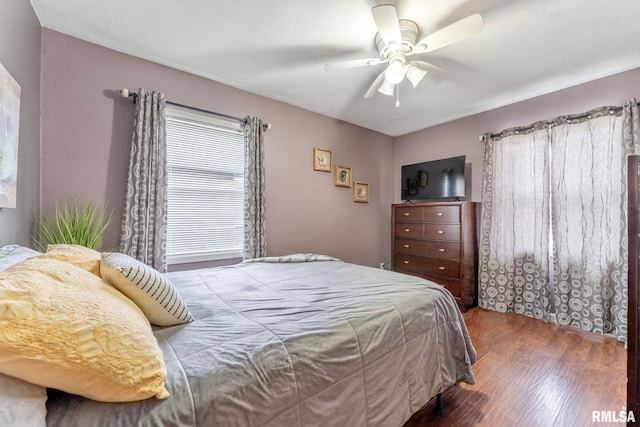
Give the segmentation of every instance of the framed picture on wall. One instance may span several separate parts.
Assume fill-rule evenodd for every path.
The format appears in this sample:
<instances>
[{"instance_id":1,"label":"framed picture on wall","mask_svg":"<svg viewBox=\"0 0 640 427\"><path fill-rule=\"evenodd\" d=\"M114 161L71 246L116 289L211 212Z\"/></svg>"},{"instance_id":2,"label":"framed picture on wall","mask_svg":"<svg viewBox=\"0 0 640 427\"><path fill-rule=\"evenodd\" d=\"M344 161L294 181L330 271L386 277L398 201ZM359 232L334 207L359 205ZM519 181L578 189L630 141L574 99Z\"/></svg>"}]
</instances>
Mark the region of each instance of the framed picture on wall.
<instances>
[{"instance_id":1,"label":"framed picture on wall","mask_svg":"<svg viewBox=\"0 0 640 427\"><path fill-rule=\"evenodd\" d=\"M350 167L340 165L336 165L334 171L334 182L335 186L344 187L352 187L352 171Z\"/></svg>"},{"instance_id":2,"label":"framed picture on wall","mask_svg":"<svg viewBox=\"0 0 640 427\"><path fill-rule=\"evenodd\" d=\"M321 148L317 147L314 147L313 156L313 166L314 170L318 171L331 172L332 168L332 154L331 150Z\"/></svg>"},{"instance_id":3,"label":"framed picture on wall","mask_svg":"<svg viewBox=\"0 0 640 427\"><path fill-rule=\"evenodd\" d=\"M354 202L367 203L369 202L369 184L364 182L354 182L353 199Z\"/></svg>"},{"instance_id":4,"label":"framed picture on wall","mask_svg":"<svg viewBox=\"0 0 640 427\"><path fill-rule=\"evenodd\" d=\"M20 102L21 88L1 63L0 66L0 208L16 208L17 177L18 155Z\"/></svg>"}]
</instances>

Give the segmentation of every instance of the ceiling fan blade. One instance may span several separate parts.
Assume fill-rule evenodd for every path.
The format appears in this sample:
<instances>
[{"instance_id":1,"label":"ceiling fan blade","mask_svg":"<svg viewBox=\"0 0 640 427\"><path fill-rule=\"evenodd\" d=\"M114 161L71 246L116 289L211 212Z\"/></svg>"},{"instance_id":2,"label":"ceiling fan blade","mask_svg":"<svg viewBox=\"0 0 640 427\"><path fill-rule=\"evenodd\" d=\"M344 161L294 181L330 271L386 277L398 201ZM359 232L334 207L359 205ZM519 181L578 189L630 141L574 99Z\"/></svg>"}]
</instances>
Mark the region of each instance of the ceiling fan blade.
<instances>
[{"instance_id":1,"label":"ceiling fan blade","mask_svg":"<svg viewBox=\"0 0 640 427\"><path fill-rule=\"evenodd\" d=\"M481 15L476 13L456 22L433 33L416 43L410 54L429 52L436 50L454 43L479 32L483 29L483 20Z\"/></svg>"},{"instance_id":2,"label":"ceiling fan blade","mask_svg":"<svg viewBox=\"0 0 640 427\"><path fill-rule=\"evenodd\" d=\"M407 77L415 87L422 79L423 76L432 83L436 84L442 81L447 75L447 71L441 68L429 63L422 61L409 61L410 69L407 73ZM414 85L414 83L409 76L409 73L414 66L419 70L425 72L418 80L417 76L419 74L413 71L411 76L416 75L416 77L411 77L417 79L417 81Z\"/></svg>"},{"instance_id":3,"label":"ceiling fan blade","mask_svg":"<svg viewBox=\"0 0 640 427\"><path fill-rule=\"evenodd\" d=\"M381 64L388 61L386 59L376 58L366 58L364 59L359 59L342 62L336 63L326 64L324 68L327 71L332 71L348 69Z\"/></svg>"},{"instance_id":4,"label":"ceiling fan blade","mask_svg":"<svg viewBox=\"0 0 640 427\"><path fill-rule=\"evenodd\" d=\"M384 81L384 79L385 75L384 70L374 81L367 91L364 97L366 98L370 98L376 95L378 90Z\"/></svg>"},{"instance_id":5,"label":"ceiling fan blade","mask_svg":"<svg viewBox=\"0 0 640 427\"><path fill-rule=\"evenodd\" d=\"M395 6L390 4L386 4L372 7L372 13L381 38L388 45L393 42L397 43L401 43L401 34L398 17Z\"/></svg>"}]
</instances>

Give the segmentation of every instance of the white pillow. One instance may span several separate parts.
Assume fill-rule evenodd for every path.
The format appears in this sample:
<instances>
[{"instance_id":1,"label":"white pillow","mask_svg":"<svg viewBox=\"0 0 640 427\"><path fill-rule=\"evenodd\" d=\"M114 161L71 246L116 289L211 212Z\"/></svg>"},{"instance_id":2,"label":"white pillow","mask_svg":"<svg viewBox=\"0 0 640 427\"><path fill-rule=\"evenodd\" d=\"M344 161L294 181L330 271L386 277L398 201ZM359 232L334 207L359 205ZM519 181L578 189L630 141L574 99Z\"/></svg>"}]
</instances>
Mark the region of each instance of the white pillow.
<instances>
[{"instance_id":1,"label":"white pillow","mask_svg":"<svg viewBox=\"0 0 640 427\"><path fill-rule=\"evenodd\" d=\"M26 426L41 427L46 427L46 403L47 397L46 388L38 385L32 384L17 378L2 374L0 374L0 425L7 427L22 427Z\"/></svg>"},{"instance_id":2,"label":"white pillow","mask_svg":"<svg viewBox=\"0 0 640 427\"><path fill-rule=\"evenodd\" d=\"M101 277L115 287L132 300L143 312L152 324L160 326L171 326L191 322L193 319L186 306L180 297L177 290L169 280L158 271L127 255L120 253L103 253L100 268Z\"/></svg>"},{"instance_id":3,"label":"white pillow","mask_svg":"<svg viewBox=\"0 0 640 427\"><path fill-rule=\"evenodd\" d=\"M32 249L15 244L0 247L0 270L2 270L12 266L22 261L35 256L41 255L42 253Z\"/></svg>"}]
</instances>

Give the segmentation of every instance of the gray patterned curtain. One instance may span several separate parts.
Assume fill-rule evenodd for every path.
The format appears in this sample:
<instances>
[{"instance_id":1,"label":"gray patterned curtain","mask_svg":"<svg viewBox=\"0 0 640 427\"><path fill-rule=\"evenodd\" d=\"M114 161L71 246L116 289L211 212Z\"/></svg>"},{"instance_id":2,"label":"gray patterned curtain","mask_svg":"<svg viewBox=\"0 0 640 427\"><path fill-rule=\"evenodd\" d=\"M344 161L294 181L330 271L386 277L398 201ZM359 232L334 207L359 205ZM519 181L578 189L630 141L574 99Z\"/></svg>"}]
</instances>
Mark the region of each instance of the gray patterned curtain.
<instances>
[{"instance_id":1,"label":"gray patterned curtain","mask_svg":"<svg viewBox=\"0 0 640 427\"><path fill-rule=\"evenodd\" d=\"M136 97L134 128L130 152L128 175L121 233L120 251L162 272L166 272L166 249L167 195L166 146L165 121L165 101L164 94L156 92L147 93L141 88Z\"/></svg>"},{"instance_id":2,"label":"gray patterned curtain","mask_svg":"<svg viewBox=\"0 0 640 427\"><path fill-rule=\"evenodd\" d=\"M528 127L507 129L498 135L486 135L485 142L482 211L479 251L479 307L500 312L513 312L540 319L546 319L550 310L549 287L549 193L548 132L546 123L540 122Z\"/></svg>"},{"instance_id":3,"label":"gray patterned curtain","mask_svg":"<svg viewBox=\"0 0 640 427\"><path fill-rule=\"evenodd\" d=\"M483 186L483 209L480 246L479 306L497 311L520 313L547 320L553 313L558 323L600 333L612 333L619 341L626 341L627 293L627 155L640 153L640 132L637 103L633 99L622 108L604 107L579 115L559 117L553 121L537 123L525 129L508 129L496 137L488 136L485 148L485 166ZM549 247L553 248L552 270L548 266Z\"/></svg>"},{"instance_id":4,"label":"gray patterned curtain","mask_svg":"<svg viewBox=\"0 0 640 427\"><path fill-rule=\"evenodd\" d=\"M626 341L628 247L627 236L627 156L638 152L638 109L634 101L625 105L622 110L607 107L599 108L579 117L561 117L554 120L551 137L552 151L552 218L555 253L553 289L557 322L599 333L611 333L620 341Z\"/></svg>"},{"instance_id":5,"label":"gray patterned curtain","mask_svg":"<svg viewBox=\"0 0 640 427\"><path fill-rule=\"evenodd\" d=\"M248 259L266 256L266 233L265 224L266 220L265 201L265 180L264 161L263 128L262 120L254 117L246 117L245 122L245 189L244 212L244 250L243 258Z\"/></svg>"}]
</instances>

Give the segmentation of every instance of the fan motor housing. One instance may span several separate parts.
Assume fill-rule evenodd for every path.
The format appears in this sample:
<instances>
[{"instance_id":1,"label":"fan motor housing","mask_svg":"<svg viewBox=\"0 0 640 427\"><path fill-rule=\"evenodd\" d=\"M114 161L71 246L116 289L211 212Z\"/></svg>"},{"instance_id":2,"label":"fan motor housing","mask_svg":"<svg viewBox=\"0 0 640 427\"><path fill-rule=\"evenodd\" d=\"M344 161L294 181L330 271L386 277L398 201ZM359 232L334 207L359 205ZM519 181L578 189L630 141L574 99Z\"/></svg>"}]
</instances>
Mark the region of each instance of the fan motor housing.
<instances>
[{"instance_id":1,"label":"fan motor housing","mask_svg":"<svg viewBox=\"0 0 640 427\"><path fill-rule=\"evenodd\" d=\"M401 34L401 43L398 45L392 44L387 46L378 33L376 35L375 41L380 54L380 57L387 60L391 54L398 52L402 52L406 54L411 51L417 39L418 33L418 27L416 23L410 20L400 19L399 23Z\"/></svg>"}]
</instances>

